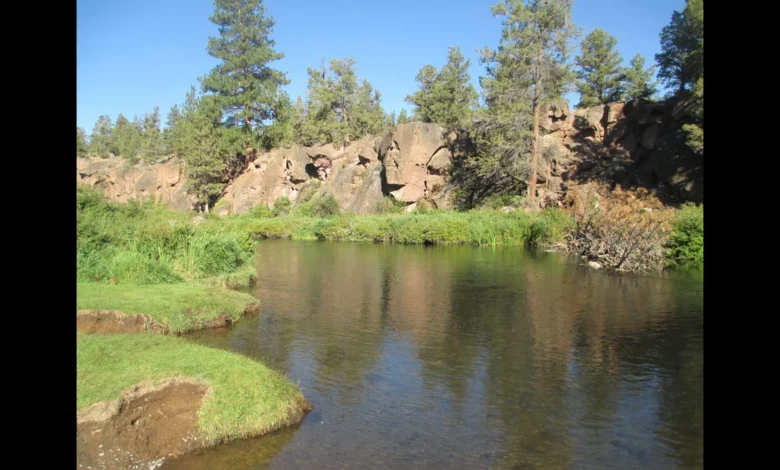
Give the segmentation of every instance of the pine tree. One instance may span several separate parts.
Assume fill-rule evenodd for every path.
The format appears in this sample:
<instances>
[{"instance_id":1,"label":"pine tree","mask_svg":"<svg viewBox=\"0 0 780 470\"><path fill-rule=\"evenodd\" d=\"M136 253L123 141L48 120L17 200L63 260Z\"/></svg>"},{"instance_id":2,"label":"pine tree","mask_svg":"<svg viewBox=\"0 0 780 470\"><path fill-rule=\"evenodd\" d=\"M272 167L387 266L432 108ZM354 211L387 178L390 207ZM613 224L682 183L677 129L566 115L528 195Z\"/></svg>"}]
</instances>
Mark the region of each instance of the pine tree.
<instances>
[{"instance_id":1,"label":"pine tree","mask_svg":"<svg viewBox=\"0 0 780 470\"><path fill-rule=\"evenodd\" d=\"M622 58L616 48L617 40L602 29L595 29L581 43L581 55L574 58L577 65L578 90L581 96L579 107L586 107L618 101L622 98L623 90L623 78Z\"/></svg>"},{"instance_id":2,"label":"pine tree","mask_svg":"<svg viewBox=\"0 0 780 470\"><path fill-rule=\"evenodd\" d=\"M637 53L632 59L629 67L624 69L625 83L624 100L629 101L637 99L646 100L650 100L655 93L657 84L653 79L654 66L645 69L645 59L641 54Z\"/></svg>"},{"instance_id":3,"label":"pine tree","mask_svg":"<svg viewBox=\"0 0 780 470\"><path fill-rule=\"evenodd\" d=\"M86 157L87 153L87 148L88 150L86 139L86 134L84 129L80 127L77 127L77 158L82 158Z\"/></svg>"},{"instance_id":4,"label":"pine tree","mask_svg":"<svg viewBox=\"0 0 780 470\"><path fill-rule=\"evenodd\" d=\"M703 154L704 147L703 97L703 76L696 83L693 88L692 99L692 116L696 122L683 125L683 129L687 135L686 142L695 152Z\"/></svg>"},{"instance_id":5,"label":"pine tree","mask_svg":"<svg viewBox=\"0 0 780 470\"><path fill-rule=\"evenodd\" d=\"M658 76L666 84L675 88L680 92L690 89L703 74L703 0L688 0L683 12L674 11L670 24L664 27L661 33L661 42L662 52L655 56L659 67Z\"/></svg>"},{"instance_id":6,"label":"pine tree","mask_svg":"<svg viewBox=\"0 0 780 470\"><path fill-rule=\"evenodd\" d=\"M132 123L120 113L112 132L111 147L113 153L127 159L132 163L137 162L141 151L142 131L142 125L136 116Z\"/></svg>"},{"instance_id":7,"label":"pine tree","mask_svg":"<svg viewBox=\"0 0 780 470\"><path fill-rule=\"evenodd\" d=\"M210 20L219 27L220 37L209 37L208 53L222 62L201 80L204 92L213 93L228 127L241 126L247 134L256 128L262 128L265 122L273 117L280 87L289 83L284 73L270 67L268 63L281 59L284 55L273 50L275 43L269 36L275 23L272 17L265 17L265 9L261 0L215 0L215 10Z\"/></svg>"},{"instance_id":8,"label":"pine tree","mask_svg":"<svg viewBox=\"0 0 780 470\"><path fill-rule=\"evenodd\" d=\"M159 107L155 106L152 113L144 114L142 122L143 130L140 153L144 161L153 161L161 156L163 152L163 147L162 136L160 128L160 120Z\"/></svg>"},{"instance_id":9,"label":"pine tree","mask_svg":"<svg viewBox=\"0 0 780 470\"><path fill-rule=\"evenodd\" d=\"M406 97L406 101L415 106L414 113L415 119L425 122L435 122L450 128L466 128L471 126L473 111L478 101L478 95L470 81L468 70L471 60L466 60L458 47L449 47L448 62L438 72L432 65L427 65L421 68L416 77L420 87L416 92Z\"/></svg>"},{"instance_id":10,"label":"pine tree","mask_svg":"<svg viewBox=\"0 0 780 470\"><path fill-rule=\"evenodd\" d=\"M181 140L182 116L176 103L167 114L166 126L163 135L163 140L166 153L171 154L171 153L179 155L181 154Z\"/></svg>"},{"instance_id":11,"label":"pine tree","mask_svg":"<svg viewBox=\"0 0 780 470\"><path fill-rule=\"evenodd\" d=\"M105 115L101 115L98 119L94 127L90 138L89 149L89 153L92 155L103 158L107 158L111 152L112 122L109 116Z\"/></svg>"},{"instance_id":12,"label":"pine tree","mask_svg":"<svg viewBox=\"0 0 780 470\"><path fill-rule=\"evenodd\" d=\"M387 117L381 107L381 94L364 79L360 84L354 69L355 61L349 57L344 59L333 59L330 63L330 74L328 74L323 65L321 69L308 68L308 84L309 98L304 135L307 140L319 143L332 142L340 146L348 141L358 139L366 135L379 135L389 127Z\"/></svg>"},{"instance_id":13,"label":"pine tree","mask_svg":"<svg viewBox=\"0 0 780 470\"><path fill-rule=\"evenodd\" d=\"M283 147L288 147L294 142L295 136L295 123L299 120L296 114L297 110L286 92L282 91L279 95L278 100L274 107L273 123L265 128L263 135L262 143L263 147L267 149Z\"/></svg>"},{"instance_id":14,"label":"pine tree","mask_svg":"<svg viewBox=\"0 0 780 470\"><path fill-rule=\"evenodd\" d=\"M222 193L227 183L229 168L228 159L222 145L221 138L221 112L220 105L213 96L205 96L199 99L195 97L192 89L187 97L181 122L182 128L182 154L186 163L187 179L188 186L200 205L208 212L209 208Z\"/></svg>"},{"instance_id":15,"label":"pine tree","mask_svg":"<svg viewBox=\"0 0 780 470\"><path fill-rule=\"evenodd\" d=\"M397 124L403 124L409 122L411 122L408 116L407 117L407 112L405 108L402 108L402 109L399 115L398 114Z\"/></svg>"},{"instance_id":16,"label":"pine tree","mask_svg":"<svg viewBox=\"0 0 780 470\"><path fill-rule=\"evenodd\" d=\"M687 143L695 152L703 154L704 145L703 98L703 57L704 53L703 38L704 29L703 22L703 0L687 0L685 9L681 12L673 12L671 23L662 29L661 38L662 52L655 55L659 66L659 78L668 85L676 87L678 94L691 89L690 103L692 107L694 122L685 124L682 129L687 133Z\"/></svg>"},{"instance_id":17,"label":"pine tree","mask_svg":"<svg viewBox=\"0 0 780 470\"><path fill-rule=\"evenodd\" d=\"M476 173L480 178L493 180L484 186L485 190L495 186L506 176L517 182L528 184L528 196L532 199L536 197L536 169L541 141L540 124L542 108L548 101L562 97L574 79L569 64L570 42L578 33L571 18L571 0L503 0L491 9L494 15L504 18L499 50L492 51L487 48L481 52L482 62L487 64L488 77L480 77L488 109L482 116L476 139L479 150L476 159Z\"/></svg>"}]
</instances>

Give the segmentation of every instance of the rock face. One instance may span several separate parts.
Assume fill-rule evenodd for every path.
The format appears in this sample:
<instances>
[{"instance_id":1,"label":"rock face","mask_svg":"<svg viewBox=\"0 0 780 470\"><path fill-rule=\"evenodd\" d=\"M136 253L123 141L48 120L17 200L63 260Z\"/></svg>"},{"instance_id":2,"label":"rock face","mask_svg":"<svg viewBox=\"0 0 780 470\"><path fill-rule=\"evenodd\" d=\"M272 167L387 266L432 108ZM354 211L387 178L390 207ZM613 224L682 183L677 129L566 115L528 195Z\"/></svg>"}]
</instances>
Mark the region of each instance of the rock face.
<instances>
[{"instance_id":1,"label":"rock face","mask_svg":"<svg viewBox=\"0 0 780 470\"><path fill-rule=\"evenodd\" d=\"M452 162L452 155L449 141L444 135L444 129L435 123L413 122L397 125L394 131L383 138L380 144L381 159L385 169L386 181L389 192L396 200L412 203L422 198L426 198L445 184L448 170Z\"/></svg>"},{"instance_id":2,"label":"rock face","mask_svg":"<svg viewBox=\"0 0 780 470\"><path fill-rule=\"evenodd\" d=\"M382 138L368 137L337 147L332 144L308 147L295 147L264 152L249 152L248 167L226 189L215 209L219 213L243 213L258 203L272 206L277 198L285 196L294 202L304 188L317 185L314 197L333 195L342 210L363 214L375 212L386 195L410 205L420 202L439 208L451 208L456 187L450 179L452 164L474 151L467 137L451 132L434 123L411 122L399 125ZM685 101L611 103L573 111L566 100L548 103L541 125L544 131L538 175L538 200L541 206L562 206L569 191L590 181L599 180L627 186L639 185L654 189L672 199L703 202L703 157L694 153L685 144L681 127L686 122L688 111ZM184 191L184 163L174 158L164 163L124 168L121 159L83 159L78 161L77 182L105 189L111 199L119 201L149 196L182 210L192 209L194 200Z\"/></svg>"},{"instance_id":3,"label":"rock face","mask_svg":"<svg viewBox=\"0 0 780 470\"><path fill-rule=\"evenodd\" d=\"M570 188L596 179L628 187L636 185L650 188L673 200L703 202L703 156L695 154L684 142L684 134L679 131L686 118L679 101L670 101L654 103L643 102L613 103L570 112L565 101L553 103L548 106L547 118L541 126L549 132L544 138L542 146L542 161L539 170L539 199L542 205L559 205Z\"/></svg>"},{"instance_id":4,"label":"rock face","mask_svg":"<svg viewBox=\"0 0 780 470\"><path fill-rule=\"evenodd\" d=\"M146 165L142 164L126 167L124 161L119 158L100 159L87 158L77 160L77 184L84 184L101 189L112 201L125 202L131 199L141 199L153 197L155 201L166 203L172 208L180 210L191 210L195 200L188 195L184 187L185 177L184 164L181 160L174 158L162 163Z\"/></svg>"},{"instance_id":5,"label":"rock face","mask_svg":"<svg viewBox=\"0 0 780 470\"><path fill-rule=\"evenodd\" d=\"M382 165L379 161L373 137L367 137L336 149L332 144L310 147L296 147L274 150L257 154L246 170L226 190L223 199L234 213L242 214L258 203L272 206L276 199L284 195L294 202L308 180L319 180L320 184L313 197L331 195L338 201L340 209L361 213L372 213L383 198L381 179Z\"/></svg>"}]
</instances>

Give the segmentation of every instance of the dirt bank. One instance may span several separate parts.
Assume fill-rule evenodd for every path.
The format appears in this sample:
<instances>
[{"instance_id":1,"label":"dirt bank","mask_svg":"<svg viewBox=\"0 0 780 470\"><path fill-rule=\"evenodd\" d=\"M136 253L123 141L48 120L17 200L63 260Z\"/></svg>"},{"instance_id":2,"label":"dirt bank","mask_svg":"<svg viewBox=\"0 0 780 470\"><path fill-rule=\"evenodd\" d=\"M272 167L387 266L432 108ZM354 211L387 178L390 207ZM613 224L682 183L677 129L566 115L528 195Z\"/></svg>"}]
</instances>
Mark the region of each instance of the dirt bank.
<instances>
[{"instance_id":1,"label":"dirt bank","mask_svg":"<svg viewBox=\"0 0 780 470\"><path fill-rule=\"evenodd\" d=\"M105 310L79 310L77 314L77 330L86 333L104 334L133 333L145 331L154 331L167 334L172 333L169 327L153 320L148 314L125 314L119 311ZM203 320L195 322L193 327L183 332L207 328L222 328L231 326L233 322L231 313L225 312L209 320ZM259 303L252 303L244 309L243 315L255 315L259 313ZM192 311L188 309L187 314L192 316Z\"/></svg>"},{"instance_id":2,"label":"dirt bank","mask_svg":"<svg viewBox=\"0 0 780 470\"><path fill-rule=\"evenodd\" d=\"M206 385L190 379L168 379L155 386L150 383L142 383L124 392L118 400L99 402L77 413L77 461L80 468L105 469L142 469L157 468L165 458L172 458L205 446L198 433L198 413L203 397L209 392Z\"/></svg>"},{"instance_id":3,"label":"dirt bank","mask_svg":"<svg viewBox=\"0 0 780 470\"><path fill-rule=\"evenodd\" d=\"M143 382L125 391L119 399L99 402L77 413L77 462L80 469L156 469L164 462L209 445L200 432L198 426L198 413L204 397L211 392L205 383L190 378L173 378L164 380L156 385L149 382ZM299 408L288 414L288 420L282 427L299 423L312 408L307 401L301 398L298 402Z\"/></svg>"}]
</instances>

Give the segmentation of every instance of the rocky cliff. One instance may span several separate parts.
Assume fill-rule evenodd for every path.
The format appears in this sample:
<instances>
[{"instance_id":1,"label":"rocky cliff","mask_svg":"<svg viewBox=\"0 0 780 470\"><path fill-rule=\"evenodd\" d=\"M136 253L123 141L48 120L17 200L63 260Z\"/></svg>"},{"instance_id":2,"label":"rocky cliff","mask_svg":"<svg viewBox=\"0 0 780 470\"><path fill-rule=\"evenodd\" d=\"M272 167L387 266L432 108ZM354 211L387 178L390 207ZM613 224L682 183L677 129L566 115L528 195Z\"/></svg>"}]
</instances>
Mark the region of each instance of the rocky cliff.
<instances>
[{"instance_id":1,"label":"rocky cliff","mask_svg":"<svg viewBox=\"0 0 780 470\"><path fill-rule=\"evenodd\" d=\"M145 199L152 196L155 201L168 204L171 208L182 210L189 210L193 208L194 198L188 195L185 188L185 171L184 163L176 157L162 163L150 164L141 164L127 167L123 159L117 158L104 159L96 158L86 158L77 160L77 184L83 184L101 189L112 201L125 202L131 199Z\"/></svg>"},{"instance_id":2,"label":"rocky cliff","mask_svg":"<svg viewBox=\"0 0 780 470\"><path fill-rule=\"evenodd\" d=\"M360 214L375 212L386 194L409 205L425 198L433 207L448 208L452 206L452 185L449 178L454 153L463 148L463 136L435 124L414 122L399 125L383 138L367 137L337 148L333 144L311 147L295 147L264 152L250 152L248 166L227 188L216 209L218 213L244 213L257 203L272 205L277 198L285 196L294 202L305 188L312 187L315 195L333 195L342 209ZM595 179L627 187L637 185L649 188L673 201L703 201L703 156L693 153L684 143L685 136L680 130L687 117L686 103L679 101L652 103L616 103L571 111L566 101L560 101L549 105L542 127L546 130L539 167L539 199L541 206L561 205L569 189ZM111 199L122 201L151 195L177 209L192 209L193 201L184 188L184 167L181 161L172 159L164 163L124 168L118 159L85 159L78 162L77 181L104 189Z\"/></svg>"}]
</instances>

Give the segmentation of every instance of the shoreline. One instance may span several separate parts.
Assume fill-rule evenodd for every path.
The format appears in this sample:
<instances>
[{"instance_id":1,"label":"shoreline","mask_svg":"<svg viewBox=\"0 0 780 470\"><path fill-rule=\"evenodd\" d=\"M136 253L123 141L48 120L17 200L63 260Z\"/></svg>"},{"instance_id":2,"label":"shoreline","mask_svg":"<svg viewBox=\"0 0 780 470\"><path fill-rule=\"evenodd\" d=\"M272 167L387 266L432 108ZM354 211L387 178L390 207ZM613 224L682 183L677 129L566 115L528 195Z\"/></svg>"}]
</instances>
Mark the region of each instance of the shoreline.
<instances>
[{"instance_id":1,"label":"shoreline","mask_svg":"<svg viewBox=\"0 0 780 470\"><path fill-rule=\"evenodd\" d=\"M164 460L173 459L193 451L240 439L262 436L300 423L313 407L289 379L253 360L234 353L192 344L181 338L146 332L127 334L93 334L77 333L78 375L77 400L77 460L80 468L157 468Z\"/></svg>"}]
</instances>

